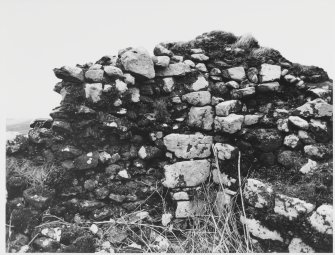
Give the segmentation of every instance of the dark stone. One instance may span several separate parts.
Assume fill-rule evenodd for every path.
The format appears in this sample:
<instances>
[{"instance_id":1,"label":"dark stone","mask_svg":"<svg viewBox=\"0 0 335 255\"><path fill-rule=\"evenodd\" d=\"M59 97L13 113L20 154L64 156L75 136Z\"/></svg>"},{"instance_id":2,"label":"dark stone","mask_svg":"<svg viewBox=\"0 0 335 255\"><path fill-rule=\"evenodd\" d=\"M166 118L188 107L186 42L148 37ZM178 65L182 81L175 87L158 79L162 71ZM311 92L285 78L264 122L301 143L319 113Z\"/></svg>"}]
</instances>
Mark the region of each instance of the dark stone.
<instances>
[{"instance_id":1,"label":"dark stone","mask_svg":"<svg viewBox=\"0 0 335 255\"><path fill-rule=\"evenodd\" d=\"M277 149L282 145L283 139L278 130L276 129L249 129L245 135L245 139L251 143L254 147L264 152L269 152L273 151Z\"/></svg>"}]
</instances>

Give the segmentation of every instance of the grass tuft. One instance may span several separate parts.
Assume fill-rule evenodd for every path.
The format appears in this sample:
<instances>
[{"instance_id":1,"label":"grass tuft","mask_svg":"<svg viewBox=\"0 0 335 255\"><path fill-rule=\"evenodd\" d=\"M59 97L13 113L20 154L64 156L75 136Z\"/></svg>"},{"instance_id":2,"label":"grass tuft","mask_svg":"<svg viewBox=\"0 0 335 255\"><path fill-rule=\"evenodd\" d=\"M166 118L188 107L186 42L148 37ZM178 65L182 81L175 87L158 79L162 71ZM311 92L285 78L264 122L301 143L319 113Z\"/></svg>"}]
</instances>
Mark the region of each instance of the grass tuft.
<instances>
[{"instance_id":1,"label":"grass tuft","mask_svg":"<svg viewBox=\"0 0 335 255\"><path fill-rule=\"evenodd\" d=\"M236 42L232 45L232 48L238 48L250 50L254 49L259 47L258 41L250 34L246 34L241 36L240 36Z\"/></svg>"}]
</instances>

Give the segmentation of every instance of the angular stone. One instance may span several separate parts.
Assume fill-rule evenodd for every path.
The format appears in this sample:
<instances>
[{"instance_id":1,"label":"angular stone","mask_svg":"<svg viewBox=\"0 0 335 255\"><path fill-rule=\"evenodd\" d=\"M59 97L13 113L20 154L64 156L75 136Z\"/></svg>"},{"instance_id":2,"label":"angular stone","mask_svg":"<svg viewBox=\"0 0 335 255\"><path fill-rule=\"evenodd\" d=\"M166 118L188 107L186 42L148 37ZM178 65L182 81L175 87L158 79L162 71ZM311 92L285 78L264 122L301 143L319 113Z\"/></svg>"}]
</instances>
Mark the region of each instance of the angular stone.
<instances>
[{"instance_id":1,"label":"angular stone","mask_svg":"<svg viewBox=\"0 0 335 255\"><path fill-rule=\"evenodd\" d=\"M111 155L105 151L103 151L99 153L99 161L104 164L109 162L111 158Z\"/></svg>"},{"instance_id":2,"label":"angular stone","mask_svg":"<svg viewBox=\"0 0 335 255\"><path fill-rule=\"evenodd\" d=\"M127 73L126 72L123 76L124 78L124 82L128 85L135 85L135 79L131 74Z\"/></svg>"},{"instance_id":3,"label":"angular stone","mask_svg":"<svg viewBox=\"0 0 335 255\"><path fill-rule=\"evenodd\" d=\"M255 84L258 83L258 72L257 68L253 67L252 67L250 68L249 68L247 72L247 76L250 82L255 83Z\"/></svg>"},{"instance_id":4,"label":"angular stone","mask_svg":"<svg viewBox=\"0 0 335 255\"><path fill-rule=\"evenodd\" d=\"M122 95L124 93L128 90L127 84L119 79L118 78L115 82L115 87L118 92Z\"/></svg>"},{"instance_id":5,"label":"angular stone","mask_svg":"<svg viewBox=\"0 0 335 255\"><path fill-rule=\"evenodd\" d=\"M289 254L290 253L315 253L315 250L311 247L303 242L301 238L298 238L296 237L292 239L288 247Z\"/></svg>"},{"instance_id":6,"label":"angular stone","mask_svg":"<svg viewBox=\"0 0 335 255\"><path fill-rule=\"evenodd\" d=\"M279 79L280 79L281 75L281 67L277 65L273 65L264 63L264 64L261 65L260 78L261 82L265 82L272 81Z\"/></svg>"},{"instance_id":7,"label":"angular stone","mask_svg":"<svg viewBox=\"0 0 335 255\"><path fill-rule=\"evenodd\" d=\"M316 169L317 167L317 162L310 159L308 159L308 162L301 167L299 171L304 174L306 174Z\"/></svg>"},{"instance_id":8,"label":"angular stone","mask_svg":"<svg viewBox=\"0 0 335 255\"><path fill-rule=\"evenodd\" d=\"M276 121L277 127L277 129L282 132L289 133L290 131L288 123L288 119L279 119Z\"/></svg>"},{"instance_id":9,"label":"angular stone","mask_svg":"<svg viewBox=\"0 0 335 255\"><path fill-rule=\"evenodd\" d=\"M192 161L183 161L179 162L169 165L164 166L165 174L165 179L163 185L168 188L187 187L191 187L199 185L204 182L208 178L210 171L210 164L208 160L194 160Z\"/></svg>"},{"instance_id":10,"label":"angular stone","mask_svg":"<svg viewBox=\"0 0 335 255\"><path fill-rule=\"evenodd\" d=\"M191 71L190 66L183 63L173 63L175 64L171 64L167 67L159 70L157 70L156 75L158 77L164 77L179 76L183 76Z\"/></svg>"},{"instance_id":11,"label":"angular stone","mask_svg":"<svg viewBox=\"0 0 335 255\"><path fill-rule=\"evenodd\" d=\"M210 92L206 91L200 91L198 92L193 92L186 94L182 96L182 100L187 102L192 105L197 106L203 106L211 103L211 96Z\"/></svg>"},{"instance_id":12,"label":"angular stone","mask_svg":"<svg viewBox=\"0 0 335 255\"><path fill-rule=\"evenodd\" d=\"M273 204L274 194L272 187L258 180L249 178L246 183L244 189L243 195L249 205L250 205L257 208L267 208L271 206Z\"/></svg>"},{"instance_id":13,"label":"angular stone","mask_svg":"<svg viewBox=\"0 0 335 255\"><path fill-rule=\"evenodd\" d=\"M152 58L153 62L155 66L160 67L164 67L164 68L168 66L170 62L170 58L167 56L155 56L153 57Z\"/></svg>"},{"instance_id":14,"label":"angular stone","mask_svg":"<svg viewBox=\"0 0 335 255\"><path fill-rule=\"evenodd\" d=\"M239 67L237 67L229 68L228 71L230 78L237 81L241 81L245 79L246 77L245 71L243 67L241 66Z\"/></svg>"},{"instance_id":15,"label":"angular stone","mask_svg":"<svg viewBox=\"0 0 335 255\"><path fill-rule=\"evenodd\" d=\"M314 229L319 232L323 234L333 235L333 206L328 204L324 204L317 208L317 210L309 217L309 221Z\"/></svg>"},{"instance_id":16,"label":"angular stone","mask_svg":"<svg viewBox=\"0 0 335 255\"><path fill-rule=\"evenodd\" d=\"M210 136L205 136L200 133L197 133L193 135L179 134L169 134L163 138L164 144L169 151L175 153L176 157L185 159L200 158L208 158L211 154L211 147L214 139Z\"/></svg>"},{"instance_id":17,"label":"angular stone","mask_svg":"<svg viewBox=\"0 0 335 255\"><path fill-rule=\"evenodd\" d=\"M86 154L82 155L78 157L74 160L74 166L76 169L83 170L87 169L94 168L98 165L99 157L99 153L95 151L94 152L90 152Z\"/></svg>"},{"instance_id":18,"label":"angular stone","mask_svg":"<svg viewBox=\"0 0 335 255\"><path fill-rule=\"evenodd\" d=\"M239 83L235 81L230 81L224 84L230 88L235 89L239 89L240 87Z\"/></svg>"},{"instance_id":19,"label":"angular stone","mask_svg":"<svg viewBox=\"0 0 335 255\"><path fill-rule=\"evenodd\" d=\"M307 214L313 211L315 207L313 204L309 203L306 202L297 198L291 197L284 195L280 194L276 194L275 197L275 203L274 212L280 215L282 215L289 218L289 220L296 219L299 215L303 214Z\"/></svg>"},{"instance_id":20,"label":"angular stone","mask_svg":"<svg viewBox=\"0 0 335 255\"><path fill-rule=\"evenodd\" d=\"M109 65L111 66L104 66L104 70L106 74L110 77L115 78L123 78L123 73L121 69L117 67L113 66Z\"/></svg>"},{"instance_id":21,"label":"angular stone","mask_svg":"<svg viewBox=\"0 0 335 255\"><path fill-rule=\"evenodd\" d=\"M197 79L193 84L189 86L189 89L192 91L197 91L208 87L209 84L205 77L201 75L199 75Z\"/></svg>"},{"instance_id":22,"label":"angular stone","mask_svg":"<svg viewBox=\"0 0 335 255\"><path fill-rule=\"evenodd\" d=\"M305 120L297 116L290 116L288 119L289 123L290 123L294 126L300 129L307 130L308 130L309 126L308 122Z\"/></svg>"},{"instance_id":23,"label":"angular stone","mask_svg":"<svg viewBox=\"0 0 335 255\"><path fill-rule=\"evenodd\" d=\"M242 98L251 96L255 94L256 92L255 87L246 87L248 88L239 89L235 89L231 90L230 94L231 94L232 99L240 99Z\"/></svg>"},{"instance_id":24,"label":"angular stone","mask_svg":"<svg viewBox=\"0 0 335 255\"><path fill-rule=\"evenodd\" d=\"M294 110L293 114L296 115L303 117L312 117L316 118L327 117L331 117L333 113L333 106L327 103L323 100L319 98L312 101L310 101L299 107Z\"/></svg>"},{"instance_id":25,"label":"angular stone","mask_svg":"<svg viewBox=\"0 0 335 255\"><path fill-rule=\"evenodd\" d=\"M196 64L195 68L199 71L205 73L209 72L208 71L206 65L202 63L197 63L199 64Z\"/></svg>"},{"instance_id":26,"label":"angular stone","mask_svg":"<svg viewBox=\"0 0 335 255\"><path fill-rule=\"evenodd\" d=\"M284 241L280 234L276 230L272 231L262 225L261 225L260 221L259 221L255 219L248 219L241 215L240 217L240 221L247 226L248 231L254 236L259 238L262 239L268 240L268 239L272 240L276 240L282 242Z\"/></svg>"},{"instance_id":27,"label":"angular stone","mask_svg":"<svg viewBox=\"0 0 335 255\"><path fill-rule=\"evenodd\" d=\"M307 145L304 147L304 151L306 155L310 157L312 159L318 160L327 159L331 157L333 153L333 148L332 144L325 144L319 143L317 144Z\"/></svg>"},{"instance_id":28,"label":"angular stone","mask_svg":"<svg viewBox=\"0 0 335 255\"><path fill-rule=\"evenodd\" d=\"M88 98L93 101L92 102L96 103L96 102L100 101L101 98L100 97L102 94L102 89L103 91L102 84L103 83L93 83L91 84L85 84L85 90L86 98Z\"/></svg>"},{"instance_id":29,"label":"angular stone","mask_svg":"<svg viewBox=\"0 0 335 255\"><path fill-rule=\"evenodd\" d=\"M271 92L279 91L280 87L280 84L277 82L269 82L267 83L263 83L258 85L257 87L257 91L262 93Z\"/></svg>"},{"instance_id":30,"label":"angular stone","mask_svg":"<svg viewBox=\"0 0 335 255\"><path fill-rule=\"evenodd\" d=\"M310 92L315 96L322 98L325 98L331 95L332 94L330 90L326 89L318 88L313 88L315 89L310 89L309 92Z\"/></svg>"},{"instance_id":31,"label":"angular stone","mask_svg":"<svg viewBox=\"0 0 335 255\"><path fill-rule=\"evenodd\" d=\"M162 45L161 44L157 44L159 45L156 45L153 51L154 53L154 55L159 56L167 56L171 57L175 54L171 53L173 52L169 50Z\"/></svg>"},{"instance_id":32,"label":"angular stone","mask_svg":"<svg viewBox=\"0 0 335 255\"><path fill-rule=\"evenodd\" d=\"M242 110L242 105L241 101L237 100L229 100L218 104L215 107L216 115L219 116L223 116L223 117L227 116L231 113L237 113Z\"/></svg>"},{"instance_id":33,"label":"angular stone","mask_svg":"<svg viewBox=\"0 0 335 255\"><path fill-rule=\"evenodd\" d=\"M163 81L163 90L168 93L172 92L174 88L174 79L171 77L167 77L169 78L164 78Z\"/></svg>"},{"instance_id":34,"label":"angular stone","mask_svg":"<svg viewBox=\"0 0 335 255\"><path fill-rule=\"evenodd\" d=\"M228 160L236 157L238 152L238 148L235 147L228 144L218 143L216 143L215 146L214 146L217 152L217 157L221 160Z\"/></svg>"},{"instance_id":35,"label":"angular stone","mask_svg":"<svg viewBox=\"0 0 335 255\"><path fill-rule=\"evenodd\" d=\"M214 129L217 131L224 131L224 132L232 134L237 132L237 131L241 130L242 125L244 118L244 116L243 115L231 114L226 117L215 117L214 122Z\"/></svg>"},{"instance_id":36,"label":"angular stone","mask_svg":"<svg viewBox=\"0 0 335 255\"><path fill-rule=\"evenodd\" d=\"M190 51L192 54L196 54L203 53L203 50L200 48L196 48L198 49L190 49Z\"/></svg>"},{"instance_id":37,"label":"angular stone","mask_svg":"<svg viewBox=\"0 0 335 255\"><path fill-rule=\"evenodd\" d=\"M209 57L201 53L196 53L198 54L193 54L191 55L191 59L198 62L204 62L209 60Z\"/></svg>"},{"instance_id":38,"label":"angular stone","mask_svg":"<svg viewBox=\"0 0 335 255\"><path fill-rule=\"evenodd\" d=\"M189 60L185 60L184 63L185 64L193 68L195 67L195 63L193 61Z\"/></svg>"},{"instance_id":39,"label":"angular stone","mask_svg":"<svg viewBox=\"0 0 335 255\"><path fill-rule=\"evenodd\" d=\"M294 134L289 134L291 135L287 135L284 139L284 145L285 145L293 149L297 147L299 144L299 138L298 136Z\"/></svg>"},{"instance_id":40,"label":"angular stone","mask_svg":"<svg viewBox=\"0 0 335 255\"><path fill-rule=\"evenodd\" d=\"M205 106L203 107L191 107L191 108L188 114L188 120L187 122L190 127L196 127L205 130L212 130L212 126L214 119L214 114L213 110L211 106Z\"/></svg>"},{"instance_id":41,"label":"angular stone","mask_svg":"<svg viewBox=\"0 0 335 255\"><path fill-rule=\"evenodd\" d=\"M78 67L74 67L64 66L58 69L58 68L53 69L54 72L57 78L72 82L84 82L84 74L82 69Z\"/></svg>"},{"instance_id":42,"label":"angular stone","mask_svg":"<svg viewBox=\"0 0 335 255\"><path fill-rule=\"evenodd\" d=\"M257 124L262 117L262 115L257 115L259 114L252 115L249 114L245 115L245 116L243 124L247 126L251 126L252 125Z\"/></svg>"},{"instance_id":43,"label":"angular stone","mask_svg":"<svg viewBox=\"0 0 335 255\"><path fill-rule=\"evenodd\" d=\"M146 159L146 160L155 158L160 157L162 153L161 150L156 147L153 146L143 145L138 152L138 156L142 159Z\"/></svg>"},{"instance_id":44,"label":"angular stone","mask_svg":"<svg viewBox=\"0 0 335 255\"><path fill-rule=\"evenodd\" d=\"M148 52L148 51L143 48L132 48L122 54L121 57L121 62L125 70L138 76L142 78L151 79L155 77L155 73L154 66L153 62Z\"/></svg>"},{"instance_id":45,"label":"angular stone","mask_svg":"<svg viewBox=\"0 0 335 255\"><path fill-rule=\"evenodd\" d=\"M92 69L94 70L90 70L86 71L85 76L86 80L88 80L90 82L96 83L100 83L104 81L104 71L100 69Z\"/></svg>"},{"instance_id":46,"label":"angular stone","mask_svg":"<svg viewBox=\"0 0 335 255\"><path fill-rule=\"evenodd\" d=\"M202 201L198 200L193 200L195 201L181 201L177 202L177 206L175 214L176 219L177 218L184 218L188 217L201 216L204 214L206 206L206 203Z\"/></svg>"},{"instance_id":47,"label":"angular stone","mask_svg":"<svg viewBox=\"0 0 335 255\"><path fill-rule=\"evenodd\" d=\"M172 199L175 200L189 200L189 196L187 192L181 191L179 192L173 193Z\"/></svg>"}]
</instances>

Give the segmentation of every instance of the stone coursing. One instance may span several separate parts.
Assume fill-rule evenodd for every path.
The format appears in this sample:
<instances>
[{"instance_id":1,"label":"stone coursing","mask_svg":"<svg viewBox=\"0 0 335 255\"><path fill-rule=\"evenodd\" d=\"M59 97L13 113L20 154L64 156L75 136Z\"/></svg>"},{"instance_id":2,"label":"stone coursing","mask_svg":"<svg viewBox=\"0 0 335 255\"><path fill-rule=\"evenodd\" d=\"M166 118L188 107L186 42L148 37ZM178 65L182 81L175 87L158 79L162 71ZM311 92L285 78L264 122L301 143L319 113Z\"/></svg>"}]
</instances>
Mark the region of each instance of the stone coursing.
<instances>
[{"instance_id":1,"label":"stone coursing","mask_svg":"<svg viewBox=\"0 0 335 255\"><path fill-rule=\"evenodd\" d=\"M61 104L49 115L53 118L47 122L32 125L28 135L29 142L22 136L8 143L7 150L8 155L29 154L34 150L44 159L48 155L69 173L68 186L59 188L56 197L61 199L51 209L76 207L93 219L111 217L114 213L109 204L120 210L130 211L147 203L146 199L157 184L170 191L174 218L181 218L201 215L203 202L191 199L198 186L211 181L217 184L221 200L229 203L230 194L219 190L219 186L229 187L232 191L238 189L237 174L237 155L241 152L242 164L242 175L246 176L249 168L256 162L257 167L296 169L301 176L318 171L318 165L330 160L332 156L332 84L324 70L311 67L299 68L278 53L256 59L247 49L232 50L232 45L224 39L227 34L223 32L211 32L203 35L193 41L182 44L160 44L155 47L153 56L144 48L128 48L121 50L114 56L105 56L96 62L70 67L66 66L54 69L55 76L62 80L53 89L62 96ZM261 240L273 240L290 251L316 251L321 247L309 239L301 228L310 229L312 235L332 235L332 204L319 205L277 191L274 182L266 183L265 178L248 178L244 186L243 196L251 212L247 217L241 216L242 223L246 225L252 236ZM298 227L290 235L283 229L279 220L274 227L259 212L266 212Z\"/></svg>"}]
</instances>

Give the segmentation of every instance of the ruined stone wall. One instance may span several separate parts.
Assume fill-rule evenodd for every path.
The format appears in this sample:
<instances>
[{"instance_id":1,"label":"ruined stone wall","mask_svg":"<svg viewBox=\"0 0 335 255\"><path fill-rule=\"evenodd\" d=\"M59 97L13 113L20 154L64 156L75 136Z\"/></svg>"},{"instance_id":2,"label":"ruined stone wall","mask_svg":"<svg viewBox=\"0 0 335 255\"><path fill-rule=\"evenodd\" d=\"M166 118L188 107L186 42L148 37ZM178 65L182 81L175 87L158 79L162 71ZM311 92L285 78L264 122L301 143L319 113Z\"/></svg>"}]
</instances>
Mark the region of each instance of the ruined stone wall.
<instances>
[{"instance_id":1,"label":"ruined stone wall","mask_svg":"<svg viewBox=\"0 0 335 255\"><path fill-rule=\"evenodd\" d=\"M143 48L127 48L119 51L117 56L105 56L96 62L72 67L66 66L54 69L54 73L61 80L53 89L63 97L61 103L50 115L53 119L45 122L35 121L29 133L29 146L22 148L14 142L7 147L8 154L23 154L37 159L56 162L67 171L59 183L57 174L50 183L56 187L56 193L51 209L53 213L71 220L77 212L99 220L141 207L152 209L157 203L156 212L162 213L157 197L151 195L157 187L167 193L167 203L175 219L189 217L201 214L201 205L205 202L194 198L197 189L201 184L214 183L217 192L216 197L223 206L229 202L231 195L239 192L238 157L240 153L241 177L247 217L241 215L240 219L248 228L253 237L265 246L278 251L328 251L332 248L332 82L322 69L291 63L274 50L260 47L256 40L243 44L243 38L224 32L205 33L189 43L161 43L155 47L153 56Z\"/></svg>"}]
</instances>

